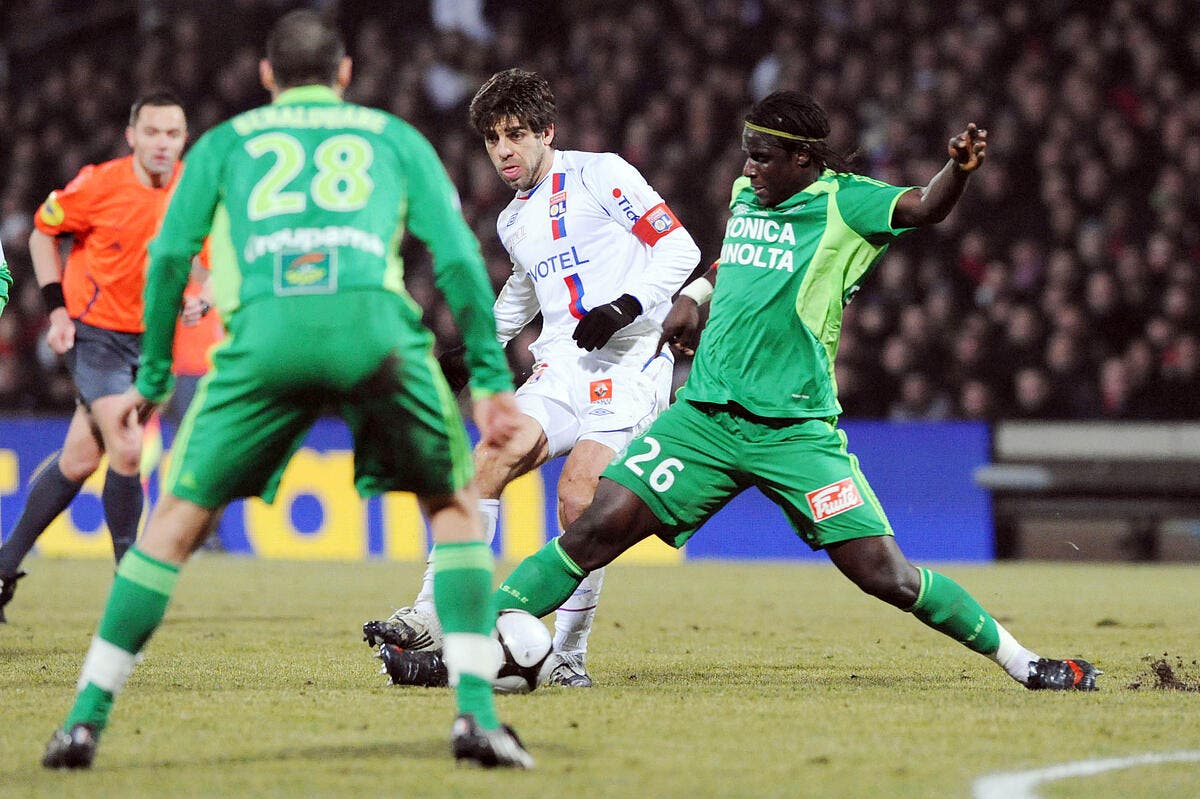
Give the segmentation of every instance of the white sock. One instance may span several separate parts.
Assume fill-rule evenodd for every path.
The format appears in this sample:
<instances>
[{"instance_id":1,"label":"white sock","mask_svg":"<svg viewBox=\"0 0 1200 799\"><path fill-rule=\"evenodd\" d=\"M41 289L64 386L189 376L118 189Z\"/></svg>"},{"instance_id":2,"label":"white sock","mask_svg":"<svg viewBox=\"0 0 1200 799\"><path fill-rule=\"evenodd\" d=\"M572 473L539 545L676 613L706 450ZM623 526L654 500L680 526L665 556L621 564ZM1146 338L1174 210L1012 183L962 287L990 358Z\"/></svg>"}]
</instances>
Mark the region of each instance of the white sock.
<instances>
[{"instance_id":1,"label":"white sock","mask_svg":"<svg viewBox=\"0 0 1200 799\"><path fill-rule=\"evenodd\" d=\"M427 559L427 566L422 579L422 587L414 602L414 607L427 614L436 615L434 600L434 579L431 561ZM493 541L497 530L500 504L500 499L481 499L478 505L479 511L483 517L486 539L489 544Z\"/></svg>"},{"instance_id":2,"label":"white sock","mask_svg":"<svg viewBox=\"0 0 1200 799\"><path fill-rule=\"evenodd\" d=\"M1020 683L1025 684L1028 680L1030 664L1040 659L1039 655L1025 648L1001 625L997 621L996 626L1000 641L998 649L990 657L1005 669L1007 673Z\"/></svg>"},{"instance_id":3,"label":"white sock","mask_svg":"<svg viewBox=\"0 0 1200 799\"><path fill-rule=\"evenodd\" d=\"M605 568L600 568L588 574L572 594L555 613L555 627L554 650L566 654L575 654L582 658L586 654L588 637L591 631L604 577Z\"/></svg>"},{"instance_id":4,"label":"white sock","mask_svg":"<svg viewBox=\"0 0 1200 799\"><path fill-rule=\"evenodd\" d=\"M120 694L140 657L128 652L96 635L92 640L84 661L76 691L80 691L90 683L114 695Z\"/></svg>"},{"instance_id":5,"label":"white sock","mask_svg":"<svg viewBox=\"0 0 1200 799\"><path fill-rule=\"evenodd\" d=\"M489 545L493 542L498 528L498 521L500 510L500 499L481 499L478 503L478 508L480 513L483 517L484 525L485 539Z\"/></svg>"},{"instance_id":6,"label":"white sock","mask_svg":"<svg viewBox=\"0 0 1200 799\"><path fill-rule=\"evenodd\" d=\"M427 561L427 567L423 575L422 582L422 586L413 604L414 607L428 615L436 617L436 613L434 601L434 573L431 557Z\"/></svg>"},{"instance_id":7,"label":"white sock","mask_svg":"<svg viewBox=\"0 0 1200 799\"><path fill-rule=\"evenodd\" d=\"M470 674L489 681L494 680L503 661L503 655L499 642L489 636L470 633L450 633L445 636L443 654L451 686L457 686L460 674Z\"/></svg>"}]
</instances>

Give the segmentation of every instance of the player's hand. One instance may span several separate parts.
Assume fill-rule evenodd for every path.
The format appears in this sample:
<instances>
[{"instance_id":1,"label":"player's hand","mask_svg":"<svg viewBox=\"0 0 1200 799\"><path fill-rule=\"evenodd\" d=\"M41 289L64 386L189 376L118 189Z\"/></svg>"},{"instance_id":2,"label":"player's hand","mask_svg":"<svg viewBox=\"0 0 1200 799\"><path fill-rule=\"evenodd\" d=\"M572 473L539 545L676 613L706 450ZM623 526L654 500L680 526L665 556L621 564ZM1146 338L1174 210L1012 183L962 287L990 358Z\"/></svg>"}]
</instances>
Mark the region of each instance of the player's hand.
<instances>
[{"instance_id":1,"label":"player's hand","mask_svg":"<svg viewBox=\"0 0 1200 799\"><path fill-rule=\"evenodd\" d=\"M465 362L466 349L464 345L460 345L441 354L438 358L439 365L453 393L458 395L469 382L470 373Z\"/></svg>"},{"instance_id":2,"label":"player's hand","mask_svg":"<svg viewBox=\"0 0 1200 799\"><path fill-rule=\"evenodd\" d=\"M572 336L580 348L591 351L601 348L606 345L611 338L617 331L633 322L636 317L641 314L643 309L639 300L630 294L624 294L614 301L598 306L587 312L577 325Z\"/></svg>"},{"instance_id":3,"label":"player's hand","mask_svg":"<svg viewBox=\"0 0 1200 799\"><path fill-rule=\"evenodd\" d=\"M117 413L123 428L133 428L143 426L157 407L158 403L152 402L143 396L134 385L118 397Z\"/></svg>"},{"instance_id":4,"label":"player's hand","mask_svg":"<svg viewBox=\"0 0 1200 799\"><path fill-rule=\"evenodd\" d=\"M694 355L700 334L700 315L698 303L690 297L680 296L674 303L663 322L663 330L655 350L661 352L663 345L669 343L674 350L689 356Z\"/></svg>"},{"instance_id":5,"label":"player's hand","mask_svg":"<svg viewBox=\"0 0 1200 799\"><path fill-rule=\"evenodd\" d=\"M74 321L69 315L65 308L59 307L51 311L49 315L50 326L47 335L47 343L56 354L63 355L74 347L76 330Z\"/></svg>"},{"instance_id":6,"label":"player's hand","mask_svg":"<svg viewBox=\"0 0 1200 799\"><path fill-rule=\"evenodd\" d=\"M958 169L964 172L971 172L981 166L985 157L987 144L986 140L987 130L977 128L976 123L969 123L965 131L950 139L948 145L949 156L956 162Z\"/></svg>"},{"instance_id":7,"label":"player's hand","mask_svg":"<svg viewBox=\"0 0 1200 799\"><path fill-rule=\"evenodd\" d=\"M185 296L181 309L180 320L183 325L187 327L191 327L197 325L206 314L213 308L209 302L197 295L192 296Z\"/></svg>"},{"instance_id":8,"label":"player's hand","mask_svg":"<svg viewBox=\"0 0 1200 799\"><path fill-rule=\"evenodd\" d=\"M520 414L513 392L501 392L475 400L473 407L473 416L481 436L479 445L483 447L504 447L519 428Z\"/></svg>"}]
</instances>

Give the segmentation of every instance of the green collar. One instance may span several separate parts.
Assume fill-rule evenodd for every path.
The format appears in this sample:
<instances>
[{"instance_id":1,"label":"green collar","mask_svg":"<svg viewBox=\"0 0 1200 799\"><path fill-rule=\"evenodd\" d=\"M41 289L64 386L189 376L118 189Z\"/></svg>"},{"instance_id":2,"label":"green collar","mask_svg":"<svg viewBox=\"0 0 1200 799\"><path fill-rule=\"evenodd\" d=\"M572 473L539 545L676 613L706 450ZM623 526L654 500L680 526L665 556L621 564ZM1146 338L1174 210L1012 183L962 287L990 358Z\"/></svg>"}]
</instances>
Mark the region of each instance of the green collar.
<instances>
[{"instance_id":1,"label":"green collar","mask_svg":"<svg viewBox=\"0 0 1200 799\"><path fill-rule=\"evenodd\" d=\"M825 168L817 179L803 189L777 205L776 209L783 210L806 203L809 200L823 192L820 184L830 182L837 174L831 169Z\"/></svg>"},{"instance_id":2,"label":"green collar","mask_svg":"<svg viewBox=\"0 0 1200 799\"><path fill-rule=\"evenodd\" d=\"M331 87L322 85L307 85L286 89L273 100L272 105L312 103L341 103L342 101Z\"/></svg>"}]
</instances>

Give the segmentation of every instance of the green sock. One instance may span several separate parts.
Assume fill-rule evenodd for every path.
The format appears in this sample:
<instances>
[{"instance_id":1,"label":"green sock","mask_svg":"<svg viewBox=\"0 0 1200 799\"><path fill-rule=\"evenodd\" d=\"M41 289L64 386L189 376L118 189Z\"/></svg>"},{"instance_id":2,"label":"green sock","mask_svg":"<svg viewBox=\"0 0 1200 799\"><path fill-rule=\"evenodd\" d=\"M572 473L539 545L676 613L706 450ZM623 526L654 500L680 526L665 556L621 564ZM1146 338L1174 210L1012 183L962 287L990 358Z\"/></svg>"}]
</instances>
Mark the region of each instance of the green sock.
<instances>
[{"instance_id":1,"label":"green sock","mask_svg":"<svg viewBox=\"0 0 1200 799\"><path fill-rule=\"evenodd\" d=\"M525 610L540 618L561 606L572 594L587 574L562 549L556 537L537 552L523 560L502 584L494 595L498 610L510 608Z\"/></svg>"},{"instance_id":2,"label":"green sock","mask_svg":"<svg viewBox=\"0 0 1200 799\"><path fill-rule=\"evenodd\" d=\"M77 723L91 723L100 731L106 726L115 696L121 690L133 667L136 656L161 622L178 577L179 567L147 557L135 547L129 551L120 563L100 625L84 663L80 683L81 687L64 725L65 730Z\"/></svg>"},{"instance_id":3,"label":"green sock","mask_svg":"<svg viewBox=\"0 0 1200 799\"><path fill-rule=\"evenodd\" d=\"M442 628L446 636L445 657L452 676L457 675L456 692L458 713L471 713L483 729L495 729L500 725L495 713L490 677L495 677L494 645L490 637L495 621L495 610L490 603L493 563L490 547L484 541L453 544L436 544L433 551L434 601Z\"/></svg>"},{"instance_id":4,"label":"green sock","mask_svg":"<svg viewBox=\"0 0 1200 799\"><path fill-rule=\"evenodd\" d=\"M996 622L986 610L964 589L950 578L924 568L919 568L921 579L920 593L916 602L908 611L929 626L947 635L971 649L982 654L990 655L998 649L1000 641Z\"/></svg>"}]
</instances>

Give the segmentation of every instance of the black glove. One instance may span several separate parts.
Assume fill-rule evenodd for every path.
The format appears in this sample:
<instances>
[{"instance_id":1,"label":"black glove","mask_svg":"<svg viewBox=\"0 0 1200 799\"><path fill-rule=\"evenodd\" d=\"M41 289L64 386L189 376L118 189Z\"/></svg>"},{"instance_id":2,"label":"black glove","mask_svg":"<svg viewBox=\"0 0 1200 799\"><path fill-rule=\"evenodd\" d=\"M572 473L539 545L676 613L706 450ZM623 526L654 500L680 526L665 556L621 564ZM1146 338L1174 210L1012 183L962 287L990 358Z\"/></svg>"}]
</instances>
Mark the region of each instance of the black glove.
<instances>
[{"instance_id":1,"label":"black glove","mask_svg":"<svg viewBox=\"0 0 1200 799\"><path fill-rule=\"evenodd\" d=\"M470 373L464 358L466 351L465 345L460 345L441 354L438 358L439 365L453 393L457 395L469 382Z\"/></svg>"},{"instance_id":2,"label":"black glove","mask_svg":"<svg viewBox=\"0 0 1200 799\"><path fill-rule=\"evenodd\" d=\"M589 351L598 349L606 345L614 333L633 322L636 317L641 314L643 309L639 300L630 294L625 294L609 303L595 307L580 320L572 335L579 347Z\"/></svg>"}]
</instances>

